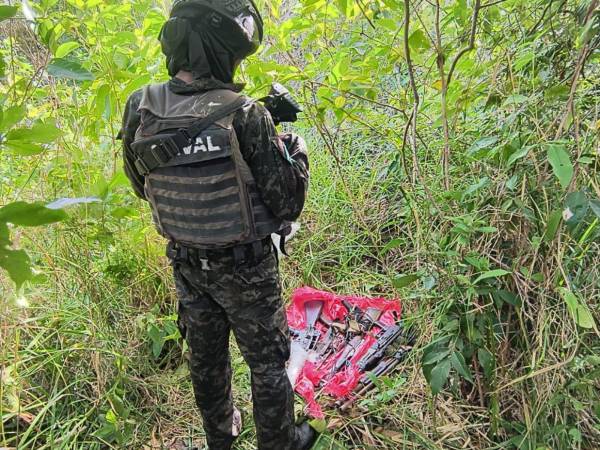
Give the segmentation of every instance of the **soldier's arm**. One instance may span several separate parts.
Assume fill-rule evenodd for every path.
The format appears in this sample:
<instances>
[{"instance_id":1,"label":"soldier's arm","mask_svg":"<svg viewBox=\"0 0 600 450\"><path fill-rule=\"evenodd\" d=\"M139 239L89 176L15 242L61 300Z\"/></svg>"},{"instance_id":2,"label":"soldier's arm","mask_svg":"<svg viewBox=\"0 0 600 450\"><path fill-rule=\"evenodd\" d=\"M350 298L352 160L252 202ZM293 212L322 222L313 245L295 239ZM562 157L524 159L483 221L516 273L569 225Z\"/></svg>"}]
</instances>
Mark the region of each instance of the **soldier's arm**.
<instances>
[{"instance_id":1,"label":"soldier's arm","mask_svg":"<svg viewBox=\"0 0 600 450\"><path fill-rule=\"evenodd\" d=\"M137 110L142 96L142 91L140 90L133 93L127 101L124 113L122 127L120 135L122 140L123 148L123 153L124 169L125 173L130 180L135 194L140 198L145 199L144 190L144 177L137 172L134 165L136 158L130 146L134 141L136 131L140 123L140 115Z\"/></svg>"},{"instance_id":2,"label":"soldier's arm","mask_svg":"<svg viewBox=\"0 0 600 450\"><path fill-rule=\"evenodd\" d=\"M304 206L308 184L308 162L306 151L297 152L293 157L288 152L284 143L278 135L270 115L266 109L260 104L253 104L252 106L239 112L236 116L234 123L240 142L241 151L252 172L262 199L275 216L284 220L292 221L298 218Z\"/></svg>"}]
</instances>

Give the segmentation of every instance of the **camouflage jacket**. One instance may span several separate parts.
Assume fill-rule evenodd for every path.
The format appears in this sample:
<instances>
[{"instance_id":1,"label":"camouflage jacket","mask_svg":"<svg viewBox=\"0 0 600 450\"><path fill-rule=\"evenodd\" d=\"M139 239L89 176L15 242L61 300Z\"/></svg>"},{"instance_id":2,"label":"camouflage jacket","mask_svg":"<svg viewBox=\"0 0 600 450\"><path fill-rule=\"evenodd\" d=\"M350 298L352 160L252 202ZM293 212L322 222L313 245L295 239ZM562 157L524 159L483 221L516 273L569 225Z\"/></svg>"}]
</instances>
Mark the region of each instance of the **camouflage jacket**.
<instances>
[{"instance_id":1,"label":"camouflage jacket","mask_svg":"<svg viewBox=\"0 0 600 450\"><path fill-rule=\"evenodd\" d=\"M233 125L240 144L241 153L248 164L256 181L258 190L264 202L274 215L283 220L294 221L300 214L304 205L308 184L308 160L306 151L297 152L290 157L281 139L278 135L269 112L259 102L237 112L234 118ZM140 115L138 108L143 92L139 90L131 95L126 104L121 133L125 173L131 181L135 194L144 199L144 177L137 172L134 166L136 156L131 148L135 133L140 123ZM244 86L235 84L226 84L212 79L198 80L189 85L174 77L169 83L169 88L175 93L181 95L193 95L213 89L229 89L238 92Z\"/></svg>"}]
</instances>

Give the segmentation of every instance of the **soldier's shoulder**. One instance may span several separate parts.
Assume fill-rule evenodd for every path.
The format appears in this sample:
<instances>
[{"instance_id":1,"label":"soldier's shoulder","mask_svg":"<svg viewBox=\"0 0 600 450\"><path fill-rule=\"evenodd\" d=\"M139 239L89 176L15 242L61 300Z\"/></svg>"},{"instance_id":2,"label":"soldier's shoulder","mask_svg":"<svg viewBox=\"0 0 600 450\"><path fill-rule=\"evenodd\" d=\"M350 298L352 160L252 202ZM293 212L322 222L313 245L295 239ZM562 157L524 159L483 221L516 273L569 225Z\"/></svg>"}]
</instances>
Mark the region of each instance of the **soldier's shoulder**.
<instances>
[{"instance_id":1,"label":"soldier's shoulder","mask_svg":"<svg viewBox=\"0 0 600 450\"><path fill-rule=\"evenodd\" d=\"M237 130L243 133L249 132L256 133L261 128L261 124L272 122L271 116L267 109L262 104L255 100L251 100L242 108L236 113L234 120L234 125L236 126Z\"/></svg>"},{"instance_id":2,"label":"soldier's shoulder","mask_svg":"<svg viewBox=\"0 0 600 450\"><path fill-rule=\"evenodd\" d=\"M143 87L136 90L129 95L127 99L126 104L137 109L137 107L140 103L143 96L144 88L145 87Z\"/></svg>"},{"instance_id":3,"label":"soldier's shoulder","mask_svg":"<svg viewBox=\"0 0 600 450\"><path fill-rule=\"evenodd\" d=\"M256 118L260 119L264 117L271 117L269 112L263 104L256 99L247 96L243 96L247 99L247 103L244 109L248 118L253 117L251 118Z\"/></svg>"}]
</instances>

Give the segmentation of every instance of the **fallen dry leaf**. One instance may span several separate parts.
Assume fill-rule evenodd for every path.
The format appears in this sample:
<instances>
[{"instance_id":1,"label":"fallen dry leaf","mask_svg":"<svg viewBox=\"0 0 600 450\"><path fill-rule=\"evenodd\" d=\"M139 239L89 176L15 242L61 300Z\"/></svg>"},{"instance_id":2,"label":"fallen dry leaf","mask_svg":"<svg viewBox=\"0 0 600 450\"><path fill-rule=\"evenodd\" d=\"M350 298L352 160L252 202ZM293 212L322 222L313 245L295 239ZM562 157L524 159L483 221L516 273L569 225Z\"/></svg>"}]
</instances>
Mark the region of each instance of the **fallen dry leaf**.
<instances>
[{"instance_id":1,"label":"fallen dry leaf","mask_svg":"<svg viewBox=\"0 0 600 450\"><path fill-rule=\"evenodd\" d=\"M327 425L327 429L330 430L336 429L341 427L343 425L343 421L339 418L332 418Z\"/></svg>"},{"instance_id":2,"label":"fallen dry leaf","mask_svg":"<svg viewBox=\"0 0 600 450\"><path fill-rule=\"evenodd\" d=\"M31 425L35 418L35 416L29 413L19 413L17 416L19 420L20 420L28 425Z\"/></svg>"}]
</instances>

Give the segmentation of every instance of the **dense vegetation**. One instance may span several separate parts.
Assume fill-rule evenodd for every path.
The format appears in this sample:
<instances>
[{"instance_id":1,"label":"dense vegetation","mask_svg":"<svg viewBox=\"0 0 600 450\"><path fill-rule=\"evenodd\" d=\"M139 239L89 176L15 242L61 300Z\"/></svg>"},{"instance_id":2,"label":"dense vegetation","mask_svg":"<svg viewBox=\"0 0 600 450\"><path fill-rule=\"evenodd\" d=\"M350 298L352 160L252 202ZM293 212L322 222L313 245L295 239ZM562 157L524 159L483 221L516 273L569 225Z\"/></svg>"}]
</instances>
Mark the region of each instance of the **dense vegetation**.
<instances>
[{"instance_id":1,"label":"dense vegetation","mask_svg":"<svg viewBox=\"0 0 600 450\"><path fill-rule=\"evenodd\" d=\"M238 77L248 83L246 92L257 97L276 79L294 89L306 111L296 128L308 138L312 155L310 199L290 258L282 262L285 293L306 284L343 293L380 294L402 298L406 320L420 332L418 347L399 373L387 379L347 417L331 412L318 448L513 449L592 449L600 447L600 345L597 323L600 312L600 143L600 9L598 0L267 0L259 2L268 24L264 49L244 65ZM14 7L11 1L0 8L0 268L0 375L0 447L27 449L175 448L176 439L201 440L202 432L193 402L185 362L185 349L175 326L175 298L161 239L153 231L147 206L133 196L122 170L117 138L125 97L145 83L166 79L157 36L170 2L98 0L26 0ZM248 371L236 355L236 400L246 414L251 415ZM237 448L253 449L251 420Z\"/></svg>"}]
</instances>

